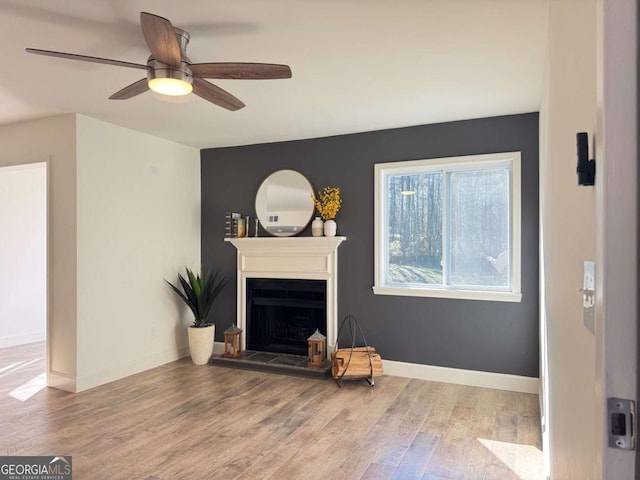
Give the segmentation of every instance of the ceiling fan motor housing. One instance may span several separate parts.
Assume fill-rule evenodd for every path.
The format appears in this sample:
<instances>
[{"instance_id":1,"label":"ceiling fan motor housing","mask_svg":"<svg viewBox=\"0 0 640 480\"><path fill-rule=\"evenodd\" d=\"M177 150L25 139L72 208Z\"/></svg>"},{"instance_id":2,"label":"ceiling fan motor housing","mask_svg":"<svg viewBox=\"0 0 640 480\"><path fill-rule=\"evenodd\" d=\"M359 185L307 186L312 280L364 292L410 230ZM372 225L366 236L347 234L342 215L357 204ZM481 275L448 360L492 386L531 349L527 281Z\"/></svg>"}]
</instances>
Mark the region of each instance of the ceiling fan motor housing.
<instances>
[{"instance_id":1,"label":"ceiling fan motor housing","mask_svg":"<svg viewBox=\"0 0 640 480\"><path fill-rule=\"evenodd\" d=\"M190 60L186 54L186 49L190 39L189 33L181 28L173 27L180 47L181 57L181 63L179 67L167 64L155 59L153 55L150 55L147 61L147 80L150 81L157 78L168 78L185 81L193 85L193 77L191 69L189 68Z\"/></svg>"},{"instance_id":2,"label":"ceiling fan motor housing","mask_svg":"<svg viewBox=\"0 0 640 480\"><path fill-rule=\"evenodd\" d=\"M180 80L193 84L193 76L187 62L183 59L179 68L171 66L156 60L151 55L147 62L148 69L147 72L147 80L150 81L157 78L168 78Z\"/></svg>"}]
</instances>

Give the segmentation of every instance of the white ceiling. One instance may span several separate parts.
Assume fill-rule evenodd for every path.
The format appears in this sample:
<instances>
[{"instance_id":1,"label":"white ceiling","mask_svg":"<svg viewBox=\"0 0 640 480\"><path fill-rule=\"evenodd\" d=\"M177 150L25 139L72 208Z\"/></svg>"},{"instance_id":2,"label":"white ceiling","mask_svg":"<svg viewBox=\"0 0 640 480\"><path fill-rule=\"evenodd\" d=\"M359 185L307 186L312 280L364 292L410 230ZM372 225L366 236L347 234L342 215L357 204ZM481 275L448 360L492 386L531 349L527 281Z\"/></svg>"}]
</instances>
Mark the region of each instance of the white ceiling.
<instances>
[{"instance_id":1,"label":"white ceiling","mask_svg":"<svg viewBox=\"0 0 640 480\"><path fill-rule=\"evenodd\" d=\"M546 38L548 0L54 0L0 0L0 57L4 63L0 77L0 125L73 111L195 147L215 147L307 138L540 110ZM140 70L25 54L24 47L54 50L145 64L149 53L139 26L139 11L147 11L170 19L173 25L191 32L188 54L194 63L224 61L282 63L291 66L294 78L285 80L221 80L213 82L244 101L247 107L235 112L226 111L193 95L170 102L151 91L125 101L107 100L111 94L142 77Z\"/></svg>"}]
</instances>

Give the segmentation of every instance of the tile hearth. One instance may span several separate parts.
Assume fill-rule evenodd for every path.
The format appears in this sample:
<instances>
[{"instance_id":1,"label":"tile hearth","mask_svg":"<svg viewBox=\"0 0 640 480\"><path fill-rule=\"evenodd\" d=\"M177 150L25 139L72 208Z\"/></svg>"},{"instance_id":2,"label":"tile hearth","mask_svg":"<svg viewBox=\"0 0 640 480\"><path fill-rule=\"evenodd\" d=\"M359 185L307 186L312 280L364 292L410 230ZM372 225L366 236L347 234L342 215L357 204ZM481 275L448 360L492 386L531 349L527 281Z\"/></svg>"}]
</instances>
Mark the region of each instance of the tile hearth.
<instances>
[{"instance_id":1,"label":"tile hearth","mask_svg":"<svg viewBox=\"0 0 640 480\"><path fill-rule=\"evenodd\" d=\"M209 363L213 365L241 369L262 371L272 373L292 375L320 379L326 379L330 377L331 371L331 363L328 359L322 367L309 367L307 356L255 351L244 351L238 358L232 358L221 356L213 356Z\"/></svg>"}]
</instances>

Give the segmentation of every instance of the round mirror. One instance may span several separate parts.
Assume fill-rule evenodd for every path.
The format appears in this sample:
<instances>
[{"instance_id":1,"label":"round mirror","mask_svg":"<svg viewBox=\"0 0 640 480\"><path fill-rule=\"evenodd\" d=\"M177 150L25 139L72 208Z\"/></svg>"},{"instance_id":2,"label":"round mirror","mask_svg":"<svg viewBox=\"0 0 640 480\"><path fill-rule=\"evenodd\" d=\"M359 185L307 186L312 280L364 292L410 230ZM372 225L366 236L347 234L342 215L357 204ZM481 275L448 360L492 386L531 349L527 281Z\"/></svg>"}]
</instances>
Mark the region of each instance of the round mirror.
<instances>
[{"instance_id":1,"label":"round mirror","mask_svg":"<svg viewBox=\"0 0 640 480\"><path fill-rule=\"evenodd\" d=\"M262 227L269 233L276 236L291 236L296 235L303 231L311 219L315 208L312 200L313 188L309 181L299 172L292 170L280 170L273 173L264 180L258 190L255 203L256 213Z\"/></svg>"}]
</instances>

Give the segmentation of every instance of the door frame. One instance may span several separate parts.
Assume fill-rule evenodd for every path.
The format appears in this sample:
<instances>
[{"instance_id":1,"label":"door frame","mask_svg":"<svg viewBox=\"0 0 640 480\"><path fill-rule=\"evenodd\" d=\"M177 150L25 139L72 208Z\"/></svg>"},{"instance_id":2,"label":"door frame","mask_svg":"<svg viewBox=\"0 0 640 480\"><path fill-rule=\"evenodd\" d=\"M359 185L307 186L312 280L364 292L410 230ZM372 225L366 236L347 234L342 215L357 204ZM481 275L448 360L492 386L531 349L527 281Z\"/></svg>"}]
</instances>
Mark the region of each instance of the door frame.
<instances>
[{"instance_id":1,"label":"door frame","mask_svg":"<svg viewBox=\"0 0 640 480\"><path fill-rule=\"evenodd\" d=\"M637 0L597 0L597 58L596 99L597 114L595 135L597 171L596 176L596 376L595 393L597 420L595 479L634 479L636 453L608 447L608 417L606 403L608 397L636 399L637 386L638 258L638 148L637 65L638 49Z\"/></svg>"}]
</instances>

